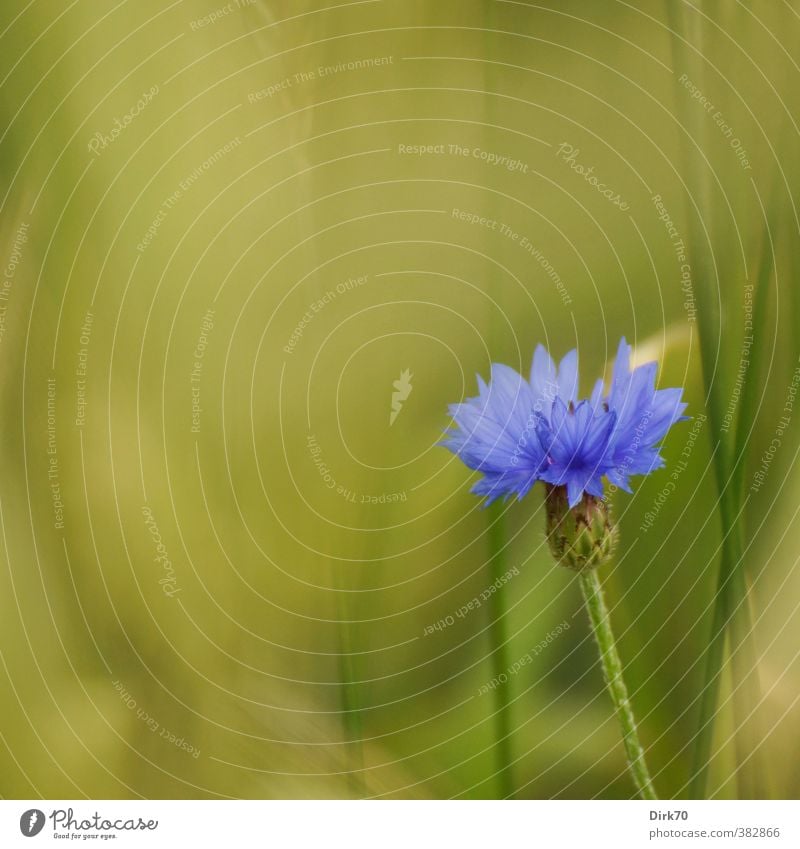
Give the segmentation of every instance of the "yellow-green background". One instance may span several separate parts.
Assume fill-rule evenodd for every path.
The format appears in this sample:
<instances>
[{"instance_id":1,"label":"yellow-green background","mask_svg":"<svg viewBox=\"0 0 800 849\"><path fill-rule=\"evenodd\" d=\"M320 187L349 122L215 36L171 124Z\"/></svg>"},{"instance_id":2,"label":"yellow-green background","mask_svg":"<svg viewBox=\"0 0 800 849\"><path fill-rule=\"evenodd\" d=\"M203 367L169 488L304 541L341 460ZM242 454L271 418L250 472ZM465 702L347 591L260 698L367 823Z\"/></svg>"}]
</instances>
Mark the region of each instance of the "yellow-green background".
<instances>
[{"instance_id":1,"label":"yellow-green background","mask_svg":"<svg viewBox=\"0 0 800 849\"><path fill-rule=\"evenodd\" d=\"M796 3L498 2L253 2L204 27L191 26L223 2L11 2L0 9L0 101L1 275L22 222L29 233L9 294L0 354L2 544L0 553L0 794L6 797L489 797L497 794L491 697L477 694L490 677L487 606L426 637L425 630L487 587L487 515L468 491L475 477L436 443L448 422L447 405L472 394L494 360L526 371L539 341L558 355L579 347L584 392L604 372L621 335L661 362L661 385L685 385L692 416L704 412L697 323L687 319L678 263L650 196L660 193L682 236L691 245L695 309L719 316L711 373L731 398L744 330L744 289L760 258L767 220L776 255L766 318L753 333L765 366L747 455L749 481L772 438L798 357L797 214L800 10ZM678 485L647 534L638 529L685 446L690 423L674 427L664 450L668 468L614 500L621 529L620 557L603 576L655 782L664 796L685 795L720 537L710 453L722 435L705 425ZM518 797L629 797L632 791L573 576L553 566L544 544L541 494L508 506L509 566L520 570L507 587L511 661L523 656L564 619L572 625L512 679L514 779ZM771 795L796 797L799 727L796 421L791 422L760 491L747 501L747 559L763 696L760 717ZM736 794L727 666L709 787L716 796ZM565 284L569 305L537 262L507 236L453 219L454 207L503 222L538 246ZM56 437L65 519L56 529L47 477L47 381L56 380ZM391 63L298 83L251 104L247 96L303 71L374 57L392 57ZM401 154L405 144L456 144L521 159L528 173L510 172L472 156ZM200 164L237 137L241 140L178 199L146 251L136 249L162 204ZM715 122L677 81L686 72L740 137L753 167L745 171ZM631 205L626 212L612 205L555 154L565 142ZM200 433L192 433L190 375L205 313L215 311L202 368ZM290 356L282 350L304 313L338 282L365 274L368 281L315 313ZM168 598L142 512L148 504L159 526L181 593ZM99 156L87 148L155 84L158 95ZM326 488L306 446L312 432L337 483L358 494L354 504ZM201 751L197 758L160 737L119 697L116 680L155 723ZM88 347L87 423L75 427L78 352ZM390 428L392 383L408 367L414 389ZM687 42L671 33L670 5L687 13ZM398 492L407 500L389 504L359 503L360 495ZM79 342L86 311L95 314L89 346Z\"/></svg>"}]
</instances>

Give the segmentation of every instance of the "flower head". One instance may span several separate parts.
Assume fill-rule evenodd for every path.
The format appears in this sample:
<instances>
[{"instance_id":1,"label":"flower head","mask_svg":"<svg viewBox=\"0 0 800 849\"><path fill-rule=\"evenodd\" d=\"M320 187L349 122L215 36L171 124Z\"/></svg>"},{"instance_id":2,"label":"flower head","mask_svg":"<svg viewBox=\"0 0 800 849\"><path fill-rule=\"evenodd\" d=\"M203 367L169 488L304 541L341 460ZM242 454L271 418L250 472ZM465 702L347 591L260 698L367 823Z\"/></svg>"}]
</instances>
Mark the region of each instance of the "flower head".
<instances>
[{"instance_id":1,"label":"flower head","mask_svg":"<svg viewBox=\"0 0 800 849\"><path fill-rule=\"evenodd\" d=\"M585 495L602 499L604 477L614 486L630 491L629 476L647 474L665 464L659 453L659 444L673 423L682 419L686 404L681 401L682 389L655 389L656 363L649 363L630 370L630 347L623 338L620 343L608 395L602 379L598 380L589 399L577 401L578 381L577 354L573 349L557 366L541 344L535 350L529 381L507 366L493 364L488 386L478 377L479 395L449 408L455 426L449 430L443 443L469 467L484 474L471 490L491 502L499 497L525 496L537 480L565 489L569 509L575 507Z\"/></svg>"}]
</instances>

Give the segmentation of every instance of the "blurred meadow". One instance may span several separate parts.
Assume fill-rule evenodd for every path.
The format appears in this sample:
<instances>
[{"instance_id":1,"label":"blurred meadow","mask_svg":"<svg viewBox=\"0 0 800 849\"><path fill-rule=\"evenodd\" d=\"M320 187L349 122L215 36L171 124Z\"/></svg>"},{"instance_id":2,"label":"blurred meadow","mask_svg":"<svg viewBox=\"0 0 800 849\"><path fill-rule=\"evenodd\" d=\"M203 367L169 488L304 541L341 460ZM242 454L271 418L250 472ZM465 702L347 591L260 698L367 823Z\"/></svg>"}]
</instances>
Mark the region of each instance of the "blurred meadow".
<instances>
[{"instance_id":1,"label":"blurred meadow","mask_svg":"<svg viewBox=\"0 0 800 849\"><path fill-rule=\"evenodd\" d=\"M660 386L684 386L692 419L673 428L663 449L667 467L612 498L620 533L618 556L601 574L654 782L663 798L687 797L701 760L707 796L796 798L800 792L800 590L797 450L800 445L800 247L798 127L800 116L799 3L374 0L326 3L290 0L79 0L66 4L6 0L0 11L0 181L0 358L3 425L0 488L0 795L7 798L491 798L507 794L498 769L492 692L489 527L503 513L507 659L532 658L510 676L512 787L515 798L629 798L633 791L574 575L552 564L545 539L541 490L490 512L469 491L477 476L437 444L449 422L446 406L475 394L493 361L527 372L538 342L558 357L577 346L584 394L609 367L621 335L634 345L637 362L658 359ZM702 711L711 709L704 750L696 747Z\"/></svg>"}]
</instances>

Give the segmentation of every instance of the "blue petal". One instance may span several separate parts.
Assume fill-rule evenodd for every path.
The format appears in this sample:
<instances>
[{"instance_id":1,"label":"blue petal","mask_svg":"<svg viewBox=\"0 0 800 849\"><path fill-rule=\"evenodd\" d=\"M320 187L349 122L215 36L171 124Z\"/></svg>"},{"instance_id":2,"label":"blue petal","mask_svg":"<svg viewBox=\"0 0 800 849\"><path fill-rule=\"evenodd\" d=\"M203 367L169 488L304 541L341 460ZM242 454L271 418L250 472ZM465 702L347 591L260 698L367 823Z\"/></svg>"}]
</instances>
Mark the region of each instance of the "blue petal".
<instances>
[{"instance_id":1,"label":"blue petal","mask_svg":"<svg viewBox=\"0 0 800 849\"><path fill-rule=\"evenodd\" d=\"M595 462L600 462L600 460L606 452L610 438L616 423L616 413L611 411L593 417L593 421L592 428L584 440L583 450L585 455L591 457L596 458Z\"/></svg>"},{"instance_id":2,"label":"blue petal","mask_svg":"<svg viewBox=\"0 0 800 849\"><path fill-rule=\"evenodd\" d=\"M601 476L595 475L587 480L585 487L585 491L589 494L599 498L603 498L604 492Z\"/></svg>"},{"instance_id":3,"label":"blue petal","mask_svg":"<svg viewBox=\"0 0 800 849\"><path fill-rule=\"evenodd\" d=\"M531 393L529 385L515 372L506 366L492 365L492 381L488 386L479 379L479 397L450 407L450 413L457 427L447 433L443 444L457 455L472 469L500 472L510 470L536 468L543 458L534 430L535 423L531 410Z\"/></svg>"},{"instance_id":4,"label":"blue petal","mask_svg":"<svg viewBox=\"0 0 800 849\"><path fill-rule=\"evenodd\" d=\"M558 391L557 373L555 364L549 354L542 345L537 345L533 358L530 375L530 385L534 399L552 401Z\"/></svg>"},{"instance_id":5,"label":"blue petal","mask_svg":"<svg viewBox=\"0 0 800 849\"><path fill-rule=\"evenodd\" d=\"M672 425L682 418L682 414L687 405L681 401L682 388L659 390L655 392L651 404L651 415L647 425L644 438L647 444L651 445L661 440Z\"/></svg>"},{"instance_id":6,"label":"blue petal","mask_svg":"<svg viewBox=\"0 0 800 849\"><path fill-rule=\"evenodd\" d=\"M625 337L621 337L616 359L612 374L612 382L610 394L610 398L613 397L619 386L626 382L630 374L629 366L631 351L631 347L627 343Z\"/></svg>"},{"instance_id":7,"label":"blue petal","mask_svg":"<svg viewBox=\"0 0 800 849\"><path fill-rule=\"evenodd\" d=\"M606 475L611 484L627 492L632 492L629 482L627 474L624 473L614 468L607 470Z\"/></svg>"},{"instance_id":8,"label":"blue petal","mask_svg":"<svg viewBox=\"0 0 800 849\"><path fill-rule=\"evenodd\" d=\"M520 499L526 495L537 479L536 475L529 472L500 473L488 473L472 487L471 492L477 495L486 497L485 507L501 496L505 499L515 495Z\"/></svg>"},{"instance_id":9,"label":"blue petal","mask_svg":"<svg viewBox=\"0 0 800 849\"><path fill-rule=\"evenodd\" d=\"M577 350L573 349L564 356L559 365L557 382L558 384L558 393L562 400L567 402L576 400L578 389L578 357Z\"/></svg>"},{"instance_id":10,"label":"blue petal","mask_svg":"<svg viewBox=\"0 0 800 849\"><path fill-rule=\"evenodd\" d=\"M572 475L567 481L567 486L568 500L570 508L574 507L581 501L584 491L584 482L578 480Z\"/></svg>"},{"instance_id":11,"label":"blue petal","mask_svg":"<svg viewBox=\"0 0 800 849\"><path fill-rule=\"evenodd\" d=\"M585 471L571 471L560 475L548 474L548 482L554 485L566 485L569 506L574 507L581 501L584 491L601 498L603 494L601 478L590 470Z\"/></svg>"},{"instance_id":12,"label":"blue petal","mask_svg":"<svg viewBox=\"0 0 800 849\"><path fill-rule=\"evenodd\" d=\"M602 378L599 378L596 382L590 398L590 403L594 411L598 413L601 408L603 399L604 387L604 382Z\"/></svg>"}]
</instances>

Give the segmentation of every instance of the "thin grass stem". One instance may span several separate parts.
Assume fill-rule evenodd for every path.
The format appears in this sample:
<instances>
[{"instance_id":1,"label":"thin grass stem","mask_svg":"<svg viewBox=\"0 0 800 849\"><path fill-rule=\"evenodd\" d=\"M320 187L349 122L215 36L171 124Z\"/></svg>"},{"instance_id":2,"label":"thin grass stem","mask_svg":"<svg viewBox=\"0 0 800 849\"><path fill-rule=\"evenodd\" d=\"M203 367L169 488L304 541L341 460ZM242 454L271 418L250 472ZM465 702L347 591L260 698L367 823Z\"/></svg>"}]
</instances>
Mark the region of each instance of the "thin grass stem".
<instances>
[{"instance_id":1,"label":"thin grass stem","mask_svg":"<svg viewBox=\"0 0 800 849\"><path fill-rule=\"evenodd\" d=\"M510 798L514 791L511 744L512 733L508 673L508 640L506 624L505 585L500 579L505 572L505 516L500 502L496 502L488 509L489 523L488 534L489 550L489 580L496 588L489 597L488 608L492 674L497 685L493 690L494 747L498 794L503 798Z\"/></svg>"},{"instance_id":2,"label":"thin grass stem","mask_svg":"<svg viewBox=\"0 0 800 849\"><path fill-rule=\"evenodd\" d=\"M354 654L353 611L349 593L340 583L335 592L339 623L337 627L338 655L339 704L345 741L345 762L351 796L362 799L366 794L366 785L364 776L363 733L361 718L361 705L357 687L358 673L355 664Z\"/></svg>"}]
</instances>

